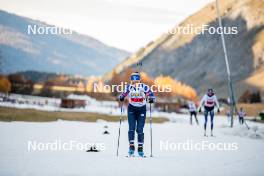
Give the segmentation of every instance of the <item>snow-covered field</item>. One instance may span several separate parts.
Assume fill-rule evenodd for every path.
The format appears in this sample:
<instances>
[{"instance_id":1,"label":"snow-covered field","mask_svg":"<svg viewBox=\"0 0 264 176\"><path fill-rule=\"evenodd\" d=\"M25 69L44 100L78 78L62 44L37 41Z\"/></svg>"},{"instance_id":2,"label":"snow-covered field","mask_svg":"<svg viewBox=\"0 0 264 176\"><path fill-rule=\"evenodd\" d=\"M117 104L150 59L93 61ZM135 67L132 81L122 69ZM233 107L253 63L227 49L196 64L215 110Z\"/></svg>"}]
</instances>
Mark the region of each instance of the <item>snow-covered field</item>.
<instances>
[{"instance_id":1,"label":"snow-covered field","mask_svg":"<svg viewBox=\"0 0 264 176\"><path fill-rule=\"evenodd\" d=\"M8 98L15 100L15 102L5 101L0 101L0 107L7 107L21 109L32 109L44 111L50 111L73 112L87 112L103 114L110 115L115 115L119 116L120 114L120 108L117 101L99 101L86 95L78 95L72 94L68 96L68 98L73 99L78 99L85 100L87 105L83 108L64 108L60 107L61 99L55 98L44 97L34 96L15 94L11 94ZM153 108L152 113L153 117L164 117L174 121L175 113L173 113L162 112L155 110L157 109ZM123 115L127 115L127 109L124 105L123 108ZM186 113L188 113L188 109L181 109ZM19 103L19 102L23 102L24 103ZM146 107L149 109L149 106Z\"/></svg>"},{"instance_id":2,"label":"snow-covered field","mask_svg":"<svg viewBox=\"0 0 264 176\"><path fill-rule=\"evenodd\" d=\"M215 137L203 137L202 125L198 126L188 124L188 117L175 115L173 122L153 125L153 158L126 158L128 146L127 137L127 130L128 126L126 121L122 123L120 145L119 157L116 157L117 136L118 130L118 123L111 123L100 121L93 123L61 121L45 123L9 122L0 122L0 175L3 176L39 176L53 176L106 175L123 176L147 175L151 176L162 175L199 175L203 176L208 175L243 175L247 176L258 175L263 175L264 149L264 125L251 122L248 123L251 129L247 130L245 126L236 125L232 130L226 126L226 119L218 117L216 119ZM90 143L97 143L100 149L106 149L100 152L86 152L73 147L73 150L59 150L59 149L44 151L42 144L56 142L58 143L63 144L72 142L81 144ZM203 152L197 148L183 151L183 147L178 150L174 147L181 143L185 144L189 142L193 144L199 144L204 143L214 146L222 144L227 146L226 151L206 148ZM149 124L146 124L145 131L145 153L149 157L150 149ZM38 143L40 147L38 151L28 151L29 141ZM170 146L169 150L165 150L164 146L167 141ZM110 135L103 135L104 130L108 130ZM109 128L103 128L106 124ZM200 122L203 122L201 115ZM160 148L161 143L163 148Z\"/></svg>"},{"instance_id":3,"label":"snow-covered field","mask_svg":"<svg viewBox=\"0 0 264 176\"><path fill-rule=\"evenodd\" d=\"M53 111L74 112L90 112L103 114L112 115L119 115L120 113L120 109L117 101L99 101L86 95L79 95L71 94L66 98L72 99L85 100L87 105L83 108L64 108L60 107L61 101L61 99L57 98L42 97L38 96L33 96L17 94L10 94L9 99L14 100L12 101L1 101L0 99L0 107L8 107L22 109L34 109L44 111Z\"/></svg>"}]
</instances>

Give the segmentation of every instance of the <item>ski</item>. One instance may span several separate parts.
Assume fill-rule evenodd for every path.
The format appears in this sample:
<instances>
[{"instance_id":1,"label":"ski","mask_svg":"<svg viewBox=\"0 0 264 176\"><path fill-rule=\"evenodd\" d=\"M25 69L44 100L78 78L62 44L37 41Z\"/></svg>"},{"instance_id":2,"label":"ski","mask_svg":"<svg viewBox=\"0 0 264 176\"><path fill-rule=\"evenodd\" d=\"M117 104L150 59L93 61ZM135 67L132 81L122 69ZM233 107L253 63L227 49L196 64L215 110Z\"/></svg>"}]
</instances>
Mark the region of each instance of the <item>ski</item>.
<instances>
[{"instance_id":1,"label":"ski","mask_svg":"<svg viewBox=\"0 0 264 176\"><path fill-rule=\"evenodd\" d=\"M147 158L147 156L143 155L145 156L140 156L130 155L132 156L126 155L127 158Z\"/></svg>"},{"instance_id":2,"label":"ski","mask_svg":"<svg viewBox=\"0 0 264 176\"><path fill-rule=\"evenodd\" d=\"M147 158L147 156L143 155L145 156L137 156L140 158Z\"/></svg>"}]
</instances>

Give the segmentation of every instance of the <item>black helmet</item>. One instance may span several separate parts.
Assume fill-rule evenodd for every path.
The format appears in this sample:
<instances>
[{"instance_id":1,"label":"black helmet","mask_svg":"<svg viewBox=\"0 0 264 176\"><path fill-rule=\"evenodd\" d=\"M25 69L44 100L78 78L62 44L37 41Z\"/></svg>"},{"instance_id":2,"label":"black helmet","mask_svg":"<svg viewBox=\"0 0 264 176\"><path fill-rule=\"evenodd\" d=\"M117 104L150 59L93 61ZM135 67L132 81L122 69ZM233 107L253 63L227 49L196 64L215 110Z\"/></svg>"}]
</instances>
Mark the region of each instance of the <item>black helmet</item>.
<instances>
[{"instance_id":1,"label":"black helmet","mask_svg":"<svg viewBox=\"0 0 264 176\"><path fill-rule=\"evenodd\" d=\"M207 92L208 97L209 96L213 96L214 94L214 90L211 88L209 88Z\"/></svg>"}]
</instances>

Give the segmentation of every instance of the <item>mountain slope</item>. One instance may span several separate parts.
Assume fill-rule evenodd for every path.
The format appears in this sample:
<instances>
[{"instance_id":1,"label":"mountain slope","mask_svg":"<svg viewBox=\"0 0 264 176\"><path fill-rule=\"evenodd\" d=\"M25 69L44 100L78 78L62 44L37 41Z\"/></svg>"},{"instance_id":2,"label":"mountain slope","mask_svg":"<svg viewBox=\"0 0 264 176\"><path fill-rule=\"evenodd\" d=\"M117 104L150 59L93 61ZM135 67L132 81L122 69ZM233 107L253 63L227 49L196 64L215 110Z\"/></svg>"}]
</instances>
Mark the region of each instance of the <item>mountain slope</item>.
<instances>
[{"instance_id":1,"label":"mountain slope","mask_svg":"<svg viewBox=\"0 0 264 176\"><path fill-rule=\"evenodd\" d=\"M154 77L161 75L167 75L194 87L200 95L209 87L214 87L220 96L226 97L228 92L226 84L226 71L220 35L207 33L198 35L194 34L174 34L166 33L150 44L133 55L128 59L124 61L114 69L117 73L121 72L128 67L134 67L134 63L141 60L143 64L142 69L151 76ZM232 77L235 83L237 97L247 88L260 90L264 93L264 82L258 84L248 80L256 74L261 74L262 78L264 77L263 72L258 72L258 70L263 68L264 58L264 0L221 0L220 7L224 26L229 27L236 26L238 30L238 34L234 35L225 35L229 59L232 72ZM196 13L192 15L176 27L182 27L192 23L195 27L207 24L212 27L218 27L218 22L216 18L216 11L215 4L211 3ZM111 78L111 72L105 75L105 79Z\"/></svg>"},{"instance_id":2,"label":"mountain slope","mask_svg":"<svg viewBox=\"0 0 264 176\"><path fill-rule=\"evenodd\" d=\"M120 62L130 54L125 51L110 47L93 38L73 32L72 34L68 35L59 34L55 35L51 34L41 35L28 34L28 25L47 26L52 26L45 23L27 18L8 13L4 11L0 10L0 49L2 61L2 72L7 73L19 71L31 70L51 72L84 75L86 76L91 75L100 75L112 69L116 64Z\"/></svg>"}]
</instances>

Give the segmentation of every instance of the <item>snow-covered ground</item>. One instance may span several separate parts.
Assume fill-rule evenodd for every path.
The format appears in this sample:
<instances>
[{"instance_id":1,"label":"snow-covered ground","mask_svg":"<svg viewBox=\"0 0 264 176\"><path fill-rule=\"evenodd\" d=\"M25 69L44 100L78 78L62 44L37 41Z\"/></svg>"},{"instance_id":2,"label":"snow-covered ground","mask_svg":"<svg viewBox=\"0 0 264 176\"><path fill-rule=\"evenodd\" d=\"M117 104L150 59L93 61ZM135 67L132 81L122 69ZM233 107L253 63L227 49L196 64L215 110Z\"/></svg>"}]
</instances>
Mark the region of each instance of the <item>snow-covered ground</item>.
<instances>
[{"instance_id":1,"label":"snow-covered ground","mask_svg":"<svg viewBox=\"0 0 264 176\"><path fill-rule=\"evenodd\" d=\"M118 130L118 123L113 123L105 122L100 120L95 123L61 121L45 123L9 122L0 122L0 176L15 176L19 175L24 176L63 176L102 175L124 176L147 175L151 176L162 175L199 175L203 176L220 175L235 175L244 176L263 175L264 149L264 125L248 122L251 129L249 130L244 126L239 126L236 121L234 129L227 127L225 118L220 117L216 117L215 126L215 137L204 137L202 127L202 117L200 116L200 126L195 125L191 126L188 123L188 116L174 114L173 121L162 124L153 124L153 158L126 158L128 146L127 137L127 130L128 126L126 121L122 123L120 145L119 157L116 157L117 136ZM66 144L75 141L74 143L85 144L95 143L104 151L98 152L86 152L73 147L73 150L52 150L44 151L40 144L51 143ZM208 144L214 146L200 151L198 147L192 150L186 150L178 144ZM145 153L149 157L150 149L149 124L146 124L145 131ZM38 143L40 147L38 151L28 151L28 145L30 141ZM226 150L215 150L214 145L220 148L224 145ZM111 134L103 135L104 130L108 130ZM165 150L166 142L171 147ZM103 128L106 124L109 128ZM179 146L177 151L176 145ZM160 148L161 143L163 148Z\"/></svg>"},{"instance_id":2,"label":"snow-covered ground","mask_svg":"<svg viewBox=\"0 0 264 176\"><path fill-rule=\"evenodd\" d=\"M86 95L77 95L71 94L67 97L70 99L86 100L86 106L83 108L64 108L60 107L61 101L61 99L55 98L43 97L37 96L33 96L17 94L11 94L8 98L11 100L9 101L1 101L0 99L0 106L3 107L7 107L23 109L33 109L45 111L54 111L75 112L91 112L104 114L113 115L119 115L120 113L120 109L117 101L99 101Z\"/></svg>"},{"instance_id":3,"label":"snow-covered ground","mask_svg":"<svg viewBox=\"0 0 264 176\"><path fill-rule=\"evenodd\" d=\"M117 101L99 101L86 95L78 95L72 94L68 96L68 98L73 99L85 100L87 105L83 108L64 108L60 107L61 99L55 98L44 97L34 96L15 94L11 94L8 98L15 100L15 102L7 101L0 101L0 107L8 107L22 109L34 109L44 111L52 111L75 112L89 112L110 115L115 115L119 116L121 110ZM176 114L177 113L170 113L157 111L154 107L152 114L153 117L163 117L167 118L173 121ZM123 106L123 115L127 115L127 110L126 106ZM185 113L189 111L185 109ZM147 106L147 109L149 109L149 106ZM19 103L19 102L23 102L24 103Z\"/></svg>"}]
</instances>

